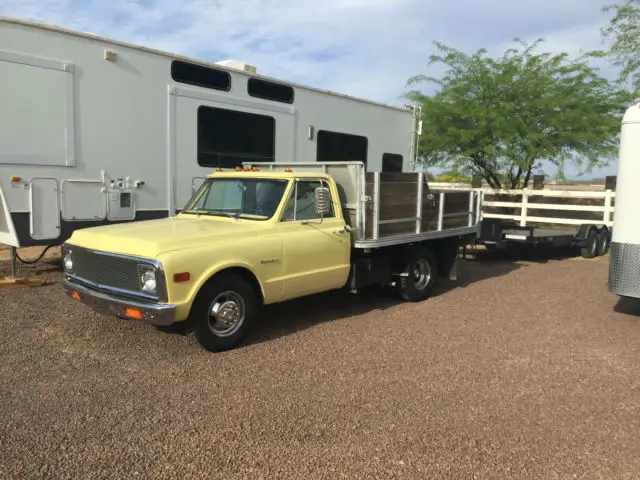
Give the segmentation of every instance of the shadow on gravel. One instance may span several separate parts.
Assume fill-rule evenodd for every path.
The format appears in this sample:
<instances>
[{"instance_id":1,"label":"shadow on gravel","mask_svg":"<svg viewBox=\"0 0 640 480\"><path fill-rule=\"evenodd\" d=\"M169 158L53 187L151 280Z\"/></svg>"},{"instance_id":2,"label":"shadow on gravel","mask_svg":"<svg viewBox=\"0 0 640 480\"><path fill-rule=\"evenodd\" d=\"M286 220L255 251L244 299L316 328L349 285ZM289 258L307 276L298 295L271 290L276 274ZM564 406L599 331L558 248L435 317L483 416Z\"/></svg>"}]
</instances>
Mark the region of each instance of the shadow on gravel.
<instances>
[{"instance_id":1,"label":"shadow on gravel","mask_svg":"<svg viewBox=\"0 0 640 480\"><path fill-rule=\"evenodd\" d=\"M354 294L343 291L328 292L268 306L248 337L239 347L266 342L302 331L320 324L339 320L376 311L382 311L405 303L397 297L393 288L371 287ZM527 265L521 262L541 262L558 261L578 256L579 252L574 249L547 249L510 248L506 250L468 250L465 258L460 260L457 281L441 280L439 285L434 290L432 297L438 297L458 288L464 288L475 283L509 274ZM192 330L192 326L185 324L163 330L169 333L185 334Z\"/></svg>"},{"instance_id":2,"label":"shadow on gravel","mask_svg":"<svg viewBox=\"0 0 640 480\"><path fill-rule=\"evenodd\" d=\"M374 287L361 290L356 295L343 291L329 292L293 300L279 304L267 306L263 315L243 345L265 342L301 331L319 324L377 311L381 311L405 303L395 295L394 289ZM441 280L431 296L438 297L458 288L464 288L475 283L509 274L527 265L521 262L541 262L556 261L577 256L579 252L574 249L552 249L511 248L504 250L468 249L465 258L461 259L458 268L458 279L453 281ZM35 265L19 265L20 270L27 274L61 271L60 259L39 260ZM174 326L159 329L166 333L182 335L187 334L192 330L192 326L185 322ZM8 265L0 261L0 271L7 269Z\"/></svg>"},{"instance_id":3,"label":"shadow on gravel","mask_svg":"<svg viewBox=\"0 0 640 480\"><path fill-rule=\"evenodd\" d=\"M640 299L623 297L619 297L618 301L614 307L615 312L633 316L640 317Z\"/></svg>"}]
</instances>

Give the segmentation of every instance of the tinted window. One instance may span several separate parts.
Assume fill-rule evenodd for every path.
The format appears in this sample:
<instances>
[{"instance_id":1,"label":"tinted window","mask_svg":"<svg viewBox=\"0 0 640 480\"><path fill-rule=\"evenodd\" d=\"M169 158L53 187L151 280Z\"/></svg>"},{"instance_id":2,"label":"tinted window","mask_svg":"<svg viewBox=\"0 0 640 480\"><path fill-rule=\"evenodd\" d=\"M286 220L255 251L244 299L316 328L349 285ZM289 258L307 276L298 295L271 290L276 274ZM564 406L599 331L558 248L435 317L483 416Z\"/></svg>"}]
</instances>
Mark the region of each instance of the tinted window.
<instances>
[{"instance_id":1,"label":"tinted window","mask_svg":"<svg viewBox=\"0 0 640 480\"><path fill-rule=\"evenodd\" d=\"M223 91L229 91L231 87L231 78L229 73L221 70L176 60L171 63L171 76L174 81Z\"/></svg>"},{"instance_id":2,"label":"tinted window","mask_svg":"<svg viewBox=\"0 0 640 480\"><path fill-rule=\"evenodd\" d=\"M317 137L317 162L344 161L363 161L366 165L368 141L366 137L323 130L319 130Z\"/></svg>"},{"instance_id":3,"label":"tinted window","mask_svg":"<svg viewBox=\"0 0 640 480\"><path fill-rule=\"evenodd\" d=\"M275 149L275 120L272 116L253 114L231 110L200 106L198 110L198 131L197 144L198 154L198 164L205 167L211 167L234 168L243 162L274 161Z\"/></svg>"},{"instance_id":4,"label":"tinted window","mask_svg":"<svg viewBox=\"0 0 640 480\"><path fill-rule=\"evenodd\" d=\"M402 155L389 153L384 153L382 159L382 172L402 172L403 163L403 159Z\"/></svg>"},{"instance_id":5,"label":"tinted window","mask_svg":"<svg viewBox=\"0 0 640 480\"><path fill-rule=\"evenodd\" d=\"M276 83L255 78L250 78L248 81L248 94L253 97L261 98L290 104L293 103L294 96L294 92L291 86Z\"/></svg>"}]
</instances>

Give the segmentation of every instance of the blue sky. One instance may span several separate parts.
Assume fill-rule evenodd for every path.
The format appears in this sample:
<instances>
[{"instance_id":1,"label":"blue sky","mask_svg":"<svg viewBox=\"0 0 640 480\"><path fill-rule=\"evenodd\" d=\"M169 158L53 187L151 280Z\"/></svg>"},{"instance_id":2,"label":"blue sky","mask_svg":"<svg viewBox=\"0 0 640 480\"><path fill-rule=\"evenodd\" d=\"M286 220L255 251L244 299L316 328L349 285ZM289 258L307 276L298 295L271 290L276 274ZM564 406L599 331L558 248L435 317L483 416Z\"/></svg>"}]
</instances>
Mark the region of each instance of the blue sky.
<instances>
[{"instance_id":1,"label":"blue sky","mask_svg":"<svg viewBox=\"0 0 640 480\"><path fill-rule=\"evenodd\" d=\"M74 0L2 0L0 14L46 22L210 61L236 59L255 65L260 73L388 103L401 103L407 78L417 74L439 75L438 68L426 65L436 40L469 52L484 47L497 56L511 45L515 36L529 41L542 36L546 50L576 54L582 49L602 48L599 28L605 24L610 14L603 13L600 8L614 0L540 0L536 1L492 0L324 0L320 1L268 0ZM591 176L615 173L616 164L594 171ZM601 73L613 77L616 71L604 62ZM567 169L568 174L575 173L575 169Z\"/></svg>"}]
</instances>

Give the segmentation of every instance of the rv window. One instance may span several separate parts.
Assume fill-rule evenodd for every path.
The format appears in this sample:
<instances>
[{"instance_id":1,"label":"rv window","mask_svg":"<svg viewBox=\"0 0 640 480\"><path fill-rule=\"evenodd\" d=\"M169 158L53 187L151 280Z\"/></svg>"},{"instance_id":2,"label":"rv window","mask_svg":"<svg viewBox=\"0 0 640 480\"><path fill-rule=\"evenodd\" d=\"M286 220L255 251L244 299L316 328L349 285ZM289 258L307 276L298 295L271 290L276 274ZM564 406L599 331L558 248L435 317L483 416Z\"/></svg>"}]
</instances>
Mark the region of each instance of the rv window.
<instances>
[{"instance_id":1,"label":"rv window","mask_svg":"<svg viewBox=\"0 0 640 480\"><path fill-rule=\"evenodd\" d=\"M198 165L205 167L212 167L233 168L244 162L269 162L274 161L275 151L275 120L272 116L261 115L204 106L199 106L198 111L198 134L197 138L198 158Z\"/></svg>"},{"instance_id":2,"label":"rv window","mask_svg":"<svg viewBox=\"0 0 640 480\"><path fill-rule=\"evenodd\" d=\"M403 159L402 155L389 153L384 153L382 157L382 172L402 172L403 164Z\"/></svg>"},{"instance_id":3,"label":"rv window","mask_svg":"<svg viewBox=\"0 0 640 480\"><path fill-rule=\"evenodd\" d=\"M366 137L323 130L319 130L317 137L317 162L344 161L363 161L366 165L367 157L367 151L368 141Z\"/></svg>"},{"instance_id":4,"label":"rv window","mask_svg":"<svg viewBox=\"0 0 640 480\"><path fill-rule=\"evenodd\" d=\"M176 60L171 63L171 75L173 80L178 82L224 91L229 91L231 87L231 78L229 73L221 70Z\"/></svg>"},{"instance_id":5,"label":"rv window","mask_svg":"<svg viewBox=\"0 0 640 480\"><path fill-rule=\"evenodd\" d=\"M261 98L290 104L293 103L294 91L292 87L285 85L259 79L255 78L250 78L248 81L248 94L253 97Z\"/></svg>"}]
</instances>

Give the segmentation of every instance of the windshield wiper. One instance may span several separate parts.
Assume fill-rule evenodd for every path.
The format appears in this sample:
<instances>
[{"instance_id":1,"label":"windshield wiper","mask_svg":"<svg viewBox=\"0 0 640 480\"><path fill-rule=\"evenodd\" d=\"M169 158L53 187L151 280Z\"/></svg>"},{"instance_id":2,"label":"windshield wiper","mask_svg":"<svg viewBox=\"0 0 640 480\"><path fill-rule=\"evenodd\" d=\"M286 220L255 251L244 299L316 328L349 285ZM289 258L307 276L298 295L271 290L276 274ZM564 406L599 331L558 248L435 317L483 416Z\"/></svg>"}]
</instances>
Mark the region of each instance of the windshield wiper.
<instances>
[{"instance_id":1,"label":"windshield wiper","mask_svg":"<svg viewBox=\"0 0 640 480\"><path fill-rule=\"evenodd\" d=\"M239 212L238 214L233 214L229 212L221 210L208 210L204 213L214 215L219 214L223 214L238 221Z\"/></svg>"},{"instance_id":2,"label":"windshield wiper","mask_svg":"<svg viewBox=\"0 0 640 480\"><path fill-rule=\"evenodd\" d=\"M197 216L204 215L214 216L223 215L227 216L234 219L238 222L238 217L240 213L235 214L222 210L212 210L200 208L189 210L183 210L182 214L183 213L192 214L196 214Z\"/></svg>"}]
</instances>

